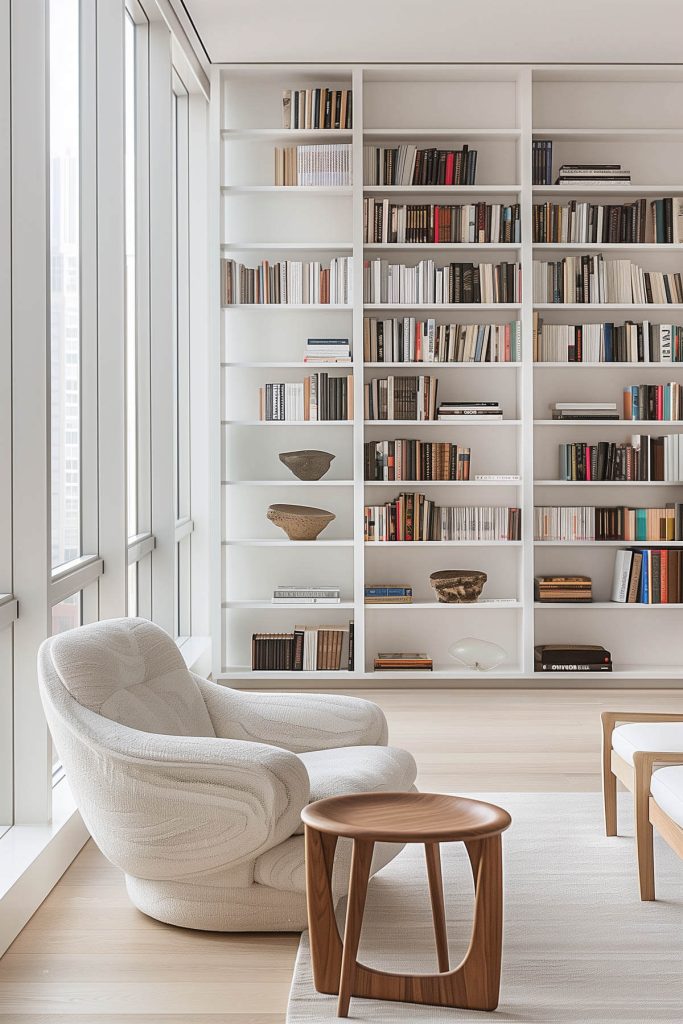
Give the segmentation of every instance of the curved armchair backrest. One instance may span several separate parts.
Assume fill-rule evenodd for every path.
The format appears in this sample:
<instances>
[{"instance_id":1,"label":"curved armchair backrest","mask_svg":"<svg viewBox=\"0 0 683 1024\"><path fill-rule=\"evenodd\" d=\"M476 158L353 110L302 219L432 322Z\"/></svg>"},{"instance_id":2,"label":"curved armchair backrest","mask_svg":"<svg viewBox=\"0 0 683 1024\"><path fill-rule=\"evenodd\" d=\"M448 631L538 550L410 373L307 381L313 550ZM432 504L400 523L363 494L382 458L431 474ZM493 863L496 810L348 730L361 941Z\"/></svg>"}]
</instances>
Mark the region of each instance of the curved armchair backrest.
<instances>
[{"instance_id":1,"label":"curved armchair backrest","mask_svg":"<svg viewBox=\"0 0 683 1024\"><path fill-rule=\"evenodd\" d=\"M102 621L66 632L49 639L41 649L41 661L51 666L61 684L80 705L114 722L149 733L203 737L216 735L203 698L176 645L162 629L147 620L131 618Z\"/></svg>"}]
</instances>

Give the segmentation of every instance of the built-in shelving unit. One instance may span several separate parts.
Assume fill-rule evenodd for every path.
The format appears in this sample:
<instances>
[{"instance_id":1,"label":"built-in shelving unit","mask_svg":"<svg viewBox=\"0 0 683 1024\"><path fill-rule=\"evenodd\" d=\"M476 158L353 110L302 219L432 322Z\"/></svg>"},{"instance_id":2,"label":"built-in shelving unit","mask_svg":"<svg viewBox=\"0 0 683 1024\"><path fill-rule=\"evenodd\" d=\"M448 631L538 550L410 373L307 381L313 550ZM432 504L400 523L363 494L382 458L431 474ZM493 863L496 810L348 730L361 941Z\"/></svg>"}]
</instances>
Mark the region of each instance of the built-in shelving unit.
<instances>
[{"instance_id":1,"label":"built-in shelving unit","mask_svg":"<svg viewBox=\"0 0 683 1024\"><path fill-rule=\"evenodd\" d=\"M533 313L555 325L636 320L683 325L683 304L535 304L531 291L533 260L603 252L606 259L629 258L650 270L683 271L683 244L533 243L532 204L576 200L605 203L683 195L683 71L679 68L480 66L273 66L217 69L212 101L215 160L215 236L211 259L234 258L254 267L261 259L321 260L353 255L353 301L347 305L234 305L223 309L215 296L215 488L214 675L233 684L263 688L298 687L525 685L542 687L683 684L683 630L674 627L683 605L620 605L609 600L616 548L630 546L623 541L536 541L533 532L533 504L658 505L683 500L683 483L577 482L556 479L559 441L627 440L635 433L675 434L683 422L582 420L574 423L550 419L554 401L621 401L622 388L633 383L683 382L683 364L534 362ZM522 323L521 360L505 363L363 362L363 318L435 318L438 323ZM517 303L367 303L362 293L363 259L393 259L397 262L521 262L523 295ZM522 234L520 243L363 243L363 203L365 198L401 203L519 202ZM423 492L440 505L511 505L523 509L520 541L365 542L363 506L382 503L406 490ZM374 377L422 374L438 377L440 399L501 402L504 418L466 423L365 419L362 387ZM347 624L354 620L354 671L275 673L249 670L252 632L288 632L297 624ZM464 143L478 151L476 184L452 186L373 185L363 181L363 146L396 144L459 149ZM472 447L470 481L363 481L364 442L399 438L460 443ZM270 381L294 382L321 368L335 377L353 373L354 417L347 422L260 421L256 389ZM273 148L307 143L352 145L353 185L328 187L273 185ZM282 90L321 87L353 89L352 130L285 130L280 123ZM631 170L631 184L532 185L532 139L552 139L554 169L567 162L620 163ZM533 644L558 641L602 643L613 652L613 674L533 673ZM265 517L272 502L290 502L329 508L337 517L315 542L292 542ZM489 575L481 601L472 605L437 604L428 574L444 568L481 569ZM448 646L468 634L504 645L508 658L496 672L474 677L449 659ZM593 603L536 603L533 576L581 572L593 577ZM329 472L321 481L299 481L277 459L280 452L319 447L336 455ZM312 366L301 359L305 340L314 336L352 339L353 365ZM343 599L336 605L272 604L273 587L281 584L339 585ZM373 672L374 655L387 650L427 651L434 659L432 673ZM365 583L412 584L413 604L364 605ZM475 474L516 475L514 480L474 480ZM639 544L658 548L683 547L679 541Z\"/></svg>"}]
</instances>

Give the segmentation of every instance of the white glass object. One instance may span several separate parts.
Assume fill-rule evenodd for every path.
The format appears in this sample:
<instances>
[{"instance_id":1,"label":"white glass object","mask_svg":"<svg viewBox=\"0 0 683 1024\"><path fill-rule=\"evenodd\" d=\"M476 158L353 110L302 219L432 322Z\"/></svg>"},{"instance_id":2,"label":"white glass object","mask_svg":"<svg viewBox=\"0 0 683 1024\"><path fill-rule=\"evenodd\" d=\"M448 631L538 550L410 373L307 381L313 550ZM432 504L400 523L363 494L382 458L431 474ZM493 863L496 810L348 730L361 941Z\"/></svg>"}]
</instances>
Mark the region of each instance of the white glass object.
<instances>
[{"instance_id":1,"label":"white glass object","mask_svg":"<svg viewBox=\"0 0 683 1024\"><path fill-rule=\"evenodd\" d=\"M465 637L453 643L449 648L449 653L453 659L471 669L478 671L489 671L499 666L504 660L506 656L505 649L494 643L473 637Z\"/></svg>"}]
</instances>

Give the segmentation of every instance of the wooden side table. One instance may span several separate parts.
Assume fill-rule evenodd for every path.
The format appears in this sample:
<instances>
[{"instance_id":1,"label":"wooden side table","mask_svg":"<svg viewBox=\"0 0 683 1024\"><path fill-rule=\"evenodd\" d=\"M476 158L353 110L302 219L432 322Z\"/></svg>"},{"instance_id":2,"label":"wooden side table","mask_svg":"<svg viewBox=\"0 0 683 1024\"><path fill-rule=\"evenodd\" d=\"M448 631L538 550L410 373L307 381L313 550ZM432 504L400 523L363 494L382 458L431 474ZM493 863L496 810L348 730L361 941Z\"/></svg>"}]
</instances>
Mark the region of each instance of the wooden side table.
<instances>
[{"instance_id":1,"label":"wooden side table","mask_svg":"<svg viewBox=\"0 0 683 1024\"><path fill-rule=\"evenodd\" d=\"M490 1011L498 1006L501 967L503 902L501 833L509 827L512 818L505 810L494 805L457 796L411 793L365 793L331 798L315 802L304 809L309 935L315 988L319 993L338 994L338 1016L347 1017L351 995L371 998ZM374 843L424 843L440 974L426 975L393 974L358 964L357 956ZM470 946L461 964L450 971L440 856L440 842L464 842L471 863L475 887L475 908ZM353 840L347 911L343 944L335 920L331 883L335 850L340 836Z\"/></svg>"}]
</instances>

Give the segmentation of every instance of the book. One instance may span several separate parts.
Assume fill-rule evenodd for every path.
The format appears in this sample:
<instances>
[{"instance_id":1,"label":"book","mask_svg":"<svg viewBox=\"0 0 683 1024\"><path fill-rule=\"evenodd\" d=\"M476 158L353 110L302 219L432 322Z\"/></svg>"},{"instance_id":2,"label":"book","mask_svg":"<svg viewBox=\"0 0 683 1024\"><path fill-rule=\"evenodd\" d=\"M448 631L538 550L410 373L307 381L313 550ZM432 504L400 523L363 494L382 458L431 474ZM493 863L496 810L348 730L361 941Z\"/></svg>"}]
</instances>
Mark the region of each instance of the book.
<instances>
[{"instance_id":1,"label":"book","mask_svg":"<svg viewBox=\"0 0 683 1024\"><path fill-rule=\"evenodd\" d=\"M264 421L346 421L353 419L353 376L334 377L323 371L305 377L303 382L268 383L258 388L259 420Z\"/></svg>"},{"instance_id":2,"label":"book","mask_svg":"<svg viewBox=\"0 0 683 1024\"><path fill-rule=\"evenodd\" d=\"M470 480L471 448L449 442L428 442L415 439L396 439L365 442L364 447L364 477L366 481L373 481Z\"/></svg>"},{"instance_id":3,"label":"book","mask_svg":"<svg viewBox=\"0 0 683 1024\"><path fill-rule=\"evenodd\" d=\"M620 603L626 603L628 595L633 553L625 549L617 551L615 559L611 597L612 601Z\"/></svg>"},{"instance_id":4,"label":"book","mask_svg":"<svg viewBox=\"0 0 683 1024\"><path fill-rule=\"evenodd\" d=\"M352 185L352 147L349 143L336 145L307 145L274 148L274 185L279 186L291 186L295 187L308 186L327 187L348 186Z\"/></svg>"},{"instance_id":5,"label":"book","mask_svg":"<svg viewBox=\"0 0 683 1024\"><path fill-rule=\"evenodd\" d=\"M352 91L348 89L324 87L282 90L282 126L286 129L352 129Z\"/></svg>"},{"instance_id":6,"label":"book","mask_svg":"<svg viewBox=\"0 0 683 1024\"><path fill-rule=\"evenodd\" d=\"M651 384L629 385L623 388L623 419L632 421L643 420L672 421L680 421L683 417L683 389L678 382L663 384Z\"/></svg>"},{"instance_id":7,"label":"book","mask_svg":"<svg viewBox=\"0 0 683 1024\"><path fill-rule=\"evenodd\" d=\"M510 243L521 242L520 204L505 205L481 202L461 205L412 204L396 204L387 199L368 197L363 200L363 241L367 244L404 244Z\"/></svg>"},{"instance_id":8,"label":"book","mask_svg":"<svg viewBox=\"0 0 683 1024\"><path fill-rule=\"evenodd\" d=\"M552 140L533 139L532 142L532 181L533 185L547 185L552 183Z\"/></svg>"},{"instance_id":9,"label":"book","mask_svg":"<svg viewBox=\"0 0 683 1024\"><path fill-rule=\"evenodd\" d=\"M683 281L679 272L659 272L645 270L629 259L606 259L602 254L569 256L553 262L533 260L533 294L535 302L545 304L620 303L633 304L683 304Z\"/></svg>"},{"instance_id":10,"label":"book","mask_svg":"<svg viewBox=\"0 0 683 1024\"><path fill-rule=\"evenodd\" d=\"M638 323L627 321L623 324L608 323L552 324L545 323L539 313L535 311L533 328L534 362L616 362L669 363L683 361L683 326L668 324L653 324L646 321Z\"/></svg>"},{"instance_id":11,"label":"book","mask_svg":"<svg viewBox=\"0 0 683 1024\"><path fill-rule=\"evenodd\" d=\"M364 589L364 600L366 604L408 604L413 602L413 590L411 586L381 585L366 585Z\"/></svg>"},{"instance_id":12,"label":"book","mask_svg":"<svg viewBox=\"0 0 683 1024\"><path fill-rule=\"evenodd\" d=\"M535 601L550 603L554 601L565 602L592 602L592 581L590 577L584 575L572 576L563 575L555 576L545 576L541 575L534 578Z\"/></svg>"},{"instance_id":13,"label":"book","mask_svg":"<svg viewBox=\"0 0 683 1024\"><path fill-rule=\"evenodd\" d=\"M602 645L584 644L557 644L542 644L534 646L534 660L537 665L563 666L580 664L587 665L611 665L611 654Z\"/></svg>"},{"instance_id":14,"label":"book","mask_svg":"<svg viewBox=\"0 0 683 1024\"><path fill-rule=\"evenodd\" d=\"M468 362L518 362L521 357L521 325L519 321L503 324L442 324L432 318L422 321L413 316L382 319L366 317L363 322L363 338L364 358L365 362L437 363Z\"/></svg>"},{"instance_id":15,"label":"book","mask_svg":"<svg viewBox=\"0 0 683 1024\"><path fill-rule=\"evenodd\" d=\"M392 263L380 258L363 260L363 291L365 304L441 304L516 303L521 301L521 264L517 262L483 263L465 263L453 262L440 267L431 259L422 260L413 266L400 263Z\"/></svg>"},{"instance_id":16,"label":"book","mask_svg":"<svg viewBox=\"0 0 683 1024\"><path fill-rule=\"evenodd\" d=\"M364 385L364 419L369 420L433 420L437 418L437 400L438 380L436 376L423 375L395 376L384 378L373 378Z\"/></svg>"},{"instance_id":17,"label":"book","mask_svg":"<svg viewBox=\"0 0 683 1024\"><path fill-rule=\"evenodd\" d=\"M672 502L663 507L593 506L534 506L534 536L537 541L676 541L683 539L683 504Z\"/></svg>"},{"instance_id":18,"label":"book","mask_svg":"<svg viewBox=\"0 0 683 1024\"><path fill-rule=\"evenodd\" d=\"M641 198L634 202L607 205L571 200L565 204L546 203L533 205L532 217L534 242L555 244L600 243L615 244L664 242L673 240L673 232L670 226L672 217L672 200L660 200L648 206L647 199ZM658 226L656 208L658 203L667 205L667 218L662 217L662 227Z\"/></svg>"},{"instance_id":19,"label":"book","mask_svg":"<svg viewBox=\"0 0 683 1024\"><path fill-rule=\"evenodd\" d=\"M374 670L378 671L399 670L403 671L422 670L433 670L433 664L432 660L427 654L421 653L385 652L387 653L378 653L374 660Z\"/></svg>"},{"instance_id":20,"label":"book","mask_svg":"<svg viewBox=\"0 0 683 1024\"><path fill-rule=\"evenodd\" d=\"M398 497L381 505L366 505L364 509L364 541L398 542L483 540L490 541L502 541L519 540L521 519L520 509L496 506L438 506L420 493L402 492Z\"/></svg>"},{"instance_id":21,"label":"book","mask_svg":"<svg viewBox=\"0 0 683 1024\"><path fill-rule=\"evenodd\" d=\"M411 143L394 147L363 146L364 185L472 185L476 184L477 152L466 145L460 150L431 148L420 149Z\"/></svg>"},{"instance_id":22,"label":"book","mask_svg":"<svg viewBox=\"0 0 683 1024\"><path fill-rule=\"evenodd\" d=\"M225 258L221 260L221 305L226 307L236 304L322 304L347 305L352 303L352 257L333 257L326 268L320 261L285 260L272 263L265 259L256 267L249 267L235 260Z\"/></svg>"},{"instance_id":23,"label":"book","mask_svg":"<svg viewBox=\"0 0 683 1024\"><path fill-rule=\"evenodd\" d=\"M327 338L308 338L304 348L303 361L307 363L352 363L350 342L348 338L343 339Z\"/></svg>"},{"instance_id":24,"label":"book","mask_svg":"<svg viewBox=\"0 0 683 1024\"><path fill-rule=\"evenodd\" d=\"M590 444L583 442L559 443L559 480L588 482L617 481L633 482L646 481L677 482L683 479L683 445L680 434L653 436L645 434L633 434L629 442L597 441Z\"/></svg>"}]
</instances>

